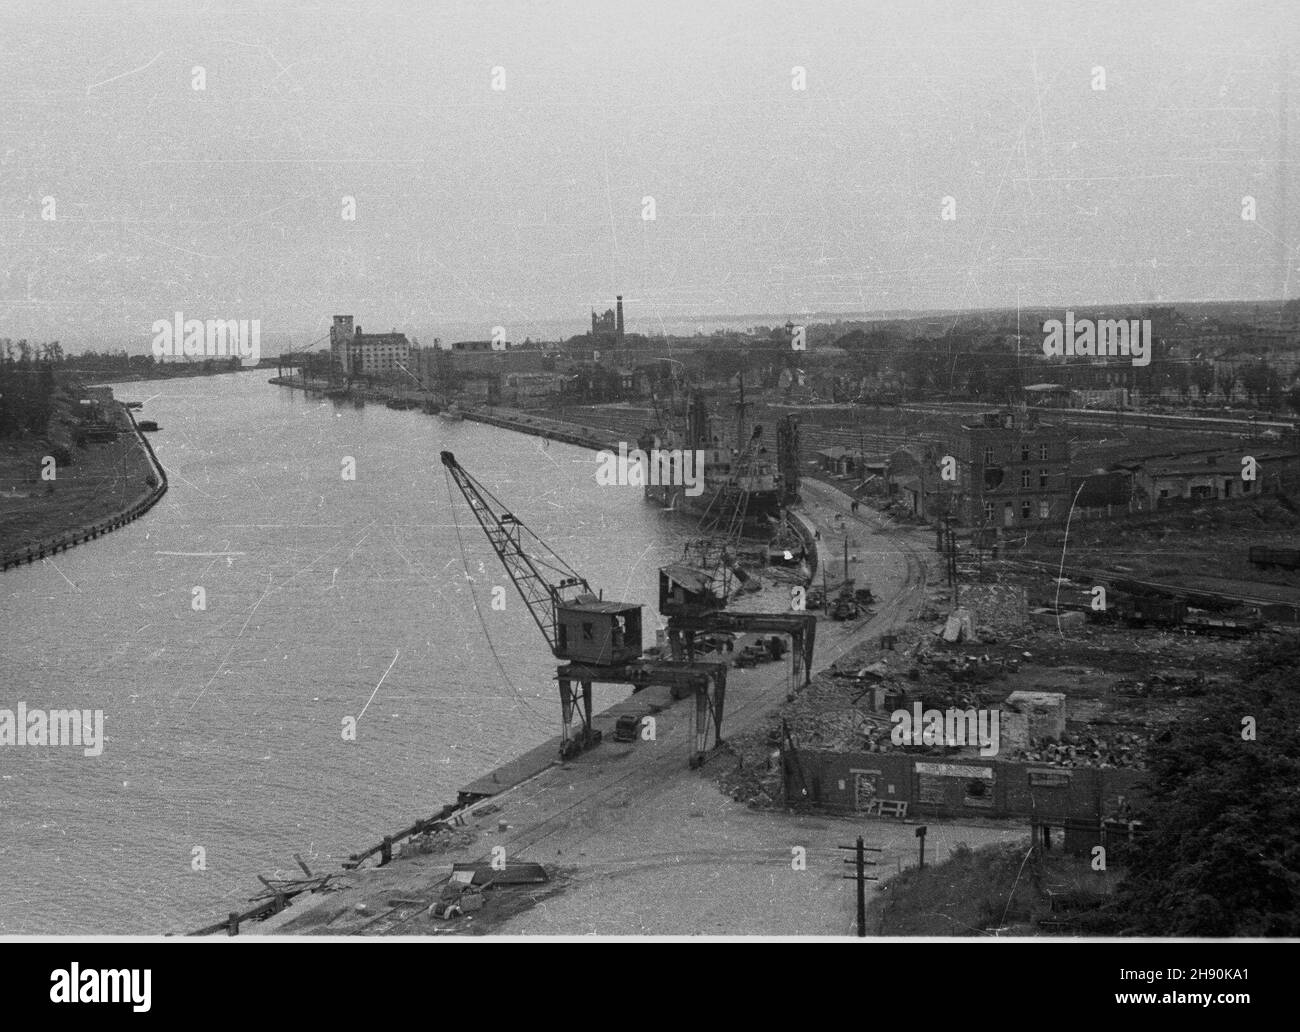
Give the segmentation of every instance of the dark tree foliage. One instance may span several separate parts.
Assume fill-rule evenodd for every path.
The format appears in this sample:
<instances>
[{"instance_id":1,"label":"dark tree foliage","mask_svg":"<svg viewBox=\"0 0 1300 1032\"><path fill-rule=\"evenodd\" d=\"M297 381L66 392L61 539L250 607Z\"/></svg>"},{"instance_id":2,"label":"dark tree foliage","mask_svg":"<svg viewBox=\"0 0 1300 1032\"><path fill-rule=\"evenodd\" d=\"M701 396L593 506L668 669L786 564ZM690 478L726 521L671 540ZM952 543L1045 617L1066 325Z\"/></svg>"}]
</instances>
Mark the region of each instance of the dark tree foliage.
<instances>
[{"instance_id":1,"label":"dark tree foliage","mask_svg":"<svg viewBox=\"0 0 1300 1032\"><path fill-rule=\"evenodd\" d=\"M1119 890L1117 910L1128 920L1131 934L1195 936L1300 936L1300 700L1295 673L1300 665L1300 639L1290 636L1284 641L1261 645L1253 651L1242 677L1231 689L1203 698L1193 719L1173 730L1151 755L1142 817L1149 831L1128 858L1128 875ZM1255 741L1243 740L1243 718L1255 720Z\"/></svg>"},{"instance_id":2,"label":"dark tree foliage","mask_svg":"<svg viewBox=\"0 0 1300 1032\"><path fill-rule=\"evenodd\" d=\"M52 411L55 382L53 369L48 360L34 365L30 358L30 349L25 341L19 341L20 357L17 361L0 356L0 438L27 433L36 434L44 433Z\"/></svg>"}]
</instances>

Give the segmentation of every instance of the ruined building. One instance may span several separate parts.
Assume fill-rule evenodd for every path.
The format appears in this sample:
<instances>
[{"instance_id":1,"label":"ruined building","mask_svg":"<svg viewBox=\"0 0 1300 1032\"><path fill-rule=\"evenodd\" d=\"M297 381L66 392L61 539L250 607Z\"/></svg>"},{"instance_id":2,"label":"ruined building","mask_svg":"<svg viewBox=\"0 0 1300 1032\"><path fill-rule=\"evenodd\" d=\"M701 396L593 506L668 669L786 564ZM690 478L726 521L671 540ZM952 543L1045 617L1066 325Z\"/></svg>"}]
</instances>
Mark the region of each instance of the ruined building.
<instances>
[{"instance_id":1,"label":"ruined building","mask_svg":"<svg viewBox=\"0 0 1300 1032\"><path fill-rule=\"evenodd\" d=\"M616 309L609 309L602 315L597 315L596 311L591 311L591 342L597 347L622 347L624 343L624 319L622 294L616 297Z\"/></svg>"},{"instance_id":2,"label":"ruined building","mask_svg":"<svg viewBox=\"0 0 1300 1032\"><path fill-rule=\"evenodd\" d=\"M951 515L966 526L1006 529L1065 521L1070 505L1070 444L1065 426L1042 421L1035 410L986 412L977 423L964 425L955 444L958 480L951 487Z\"/></svg>"}]
</instances>

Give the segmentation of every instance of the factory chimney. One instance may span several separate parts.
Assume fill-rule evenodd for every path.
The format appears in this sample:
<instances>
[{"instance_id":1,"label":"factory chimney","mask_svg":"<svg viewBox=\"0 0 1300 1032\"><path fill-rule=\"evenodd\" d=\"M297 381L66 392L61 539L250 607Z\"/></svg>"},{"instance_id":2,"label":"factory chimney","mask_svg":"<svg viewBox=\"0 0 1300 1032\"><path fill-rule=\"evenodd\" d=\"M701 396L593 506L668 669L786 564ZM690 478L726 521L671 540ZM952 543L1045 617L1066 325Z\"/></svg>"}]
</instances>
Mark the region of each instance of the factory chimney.
<instances>
[{"instance_id":1,"label":"factory chimney","mask_svg":"<svg viewBox=\"0 0 1300 1032\"><path fill-rule=\"evenodd\" d=\"M622 345L624 336L624 326L623 303L622 295L616 296L616 337L618 345Z\"/></svg>"}]
</instances>

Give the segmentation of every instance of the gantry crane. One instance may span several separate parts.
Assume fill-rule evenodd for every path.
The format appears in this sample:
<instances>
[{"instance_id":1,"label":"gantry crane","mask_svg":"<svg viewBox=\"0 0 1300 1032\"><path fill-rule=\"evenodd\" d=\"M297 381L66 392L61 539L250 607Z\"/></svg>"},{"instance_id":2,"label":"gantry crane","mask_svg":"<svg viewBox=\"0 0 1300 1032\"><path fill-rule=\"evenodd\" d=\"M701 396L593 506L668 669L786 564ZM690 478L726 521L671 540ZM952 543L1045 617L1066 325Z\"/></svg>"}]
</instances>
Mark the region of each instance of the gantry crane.
<instances>
[{"instance_id":1,"label":"gantry crane","mask_svg":"<svg viewBox=\"0 0 1300 1032\"><path fill-rule=\"evenodd\" d=\"M567 662L557 667L562 716L561 755L565 759L599 743L601 734L592 727L592 684L597 682L631 684L636 690L652 685L669 685L675 694L689 692L695 695L693 767L703 760L712 726L715 746L720 744L727 666L716 662L642 660L642 605L603 601L580 574L531 531L461 465L450 451L441 451L441 462L462 494L556 658ZM572 731L575 712L581 725Z\"/></svg>"}]
</instances>

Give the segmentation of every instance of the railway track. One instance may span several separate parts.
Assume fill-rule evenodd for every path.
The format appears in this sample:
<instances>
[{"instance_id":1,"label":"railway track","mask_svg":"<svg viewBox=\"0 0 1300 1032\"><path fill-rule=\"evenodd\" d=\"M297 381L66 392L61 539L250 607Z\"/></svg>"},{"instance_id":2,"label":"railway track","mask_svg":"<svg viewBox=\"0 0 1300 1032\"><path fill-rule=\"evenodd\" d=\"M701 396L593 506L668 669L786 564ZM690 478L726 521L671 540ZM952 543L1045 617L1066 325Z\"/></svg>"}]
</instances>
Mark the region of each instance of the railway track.
<instances>
[{"instance_id":1,"label":"railway track","mask_svg":"<svg viewBox=\"0 0 1300 1032\"><path fill-rule=\"evenodd\" d=\"M1061 565L1031 560L1005 560L1010 566L1047 572L1054 578L1059 576L1111 583L1123 581L1149 589L1154 593L1189 601L1199 598L1213 599L1227 603L1257 606L1287 606L1300 610L1300 603L1274 598L1270 599L1246 594L1216 591L1144 580L1111 571L1072 565Z\"/></svg>"}]
</instances>

